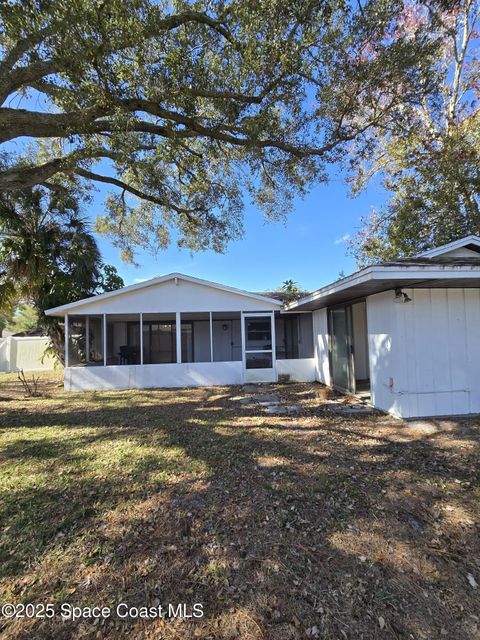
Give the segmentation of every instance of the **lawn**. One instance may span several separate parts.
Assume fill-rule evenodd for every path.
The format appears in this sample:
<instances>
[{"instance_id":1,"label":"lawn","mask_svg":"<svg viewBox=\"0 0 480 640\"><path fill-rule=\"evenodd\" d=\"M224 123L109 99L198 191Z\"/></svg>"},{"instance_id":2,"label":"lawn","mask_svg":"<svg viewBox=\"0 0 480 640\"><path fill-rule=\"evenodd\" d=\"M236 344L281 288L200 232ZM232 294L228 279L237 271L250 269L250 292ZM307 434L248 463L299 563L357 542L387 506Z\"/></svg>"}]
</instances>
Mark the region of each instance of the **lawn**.
<instances>
[{"instance_id":1,"label":"lawn","mask_svg":"<svg viewBox=\"0 0 480 640\"><path fill-rule=\"evenodd\" d=\"M55 604L54 618L0 618L1 638L156 638L251 639L344 638L467 639L480 638L480 467L478 461L479 419L444 420L411 426L381 414L349 416L335 413L331 395L319 385L276 385L266 390L279 395L286 405L298 404L298 413L269 416L262 405L245 401L243 388L221 388L64 394L58 374L41 374L40 398L25 398L14 375L0 374L0 585L2 602ZM138 608L185 604L187 614L197 602L203 606L204 617L122 618L115 613L119 603ZM112 616L99 619L61 619L60 604L112 607Z\"/></svg>"}]
</instances>

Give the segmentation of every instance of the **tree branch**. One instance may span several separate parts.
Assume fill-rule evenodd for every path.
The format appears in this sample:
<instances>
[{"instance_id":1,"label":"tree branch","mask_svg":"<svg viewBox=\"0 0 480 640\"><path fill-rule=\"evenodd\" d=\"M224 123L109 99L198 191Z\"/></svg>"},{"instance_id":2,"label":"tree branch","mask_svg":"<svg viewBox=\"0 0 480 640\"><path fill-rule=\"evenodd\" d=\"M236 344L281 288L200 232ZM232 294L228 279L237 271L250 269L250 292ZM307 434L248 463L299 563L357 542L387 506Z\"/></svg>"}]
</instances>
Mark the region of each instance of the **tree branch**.
<instances>
[{"instance_id":1,"label":"tree branch","mask_svg":"<svg viewBox=\"0 0 480 640\"><path fill-rule=\"evenodd\" d=\"M192 222L196 222L192 215L199 212L203 209L187 209L176 205L165 198L161 198L150 195L116 178L98 174L79 167L75 167L72 172L87 179L116 186L136 196L141 199L157 205L173 209L176 212L189 218Z\"/></svg>"}]
</instances>

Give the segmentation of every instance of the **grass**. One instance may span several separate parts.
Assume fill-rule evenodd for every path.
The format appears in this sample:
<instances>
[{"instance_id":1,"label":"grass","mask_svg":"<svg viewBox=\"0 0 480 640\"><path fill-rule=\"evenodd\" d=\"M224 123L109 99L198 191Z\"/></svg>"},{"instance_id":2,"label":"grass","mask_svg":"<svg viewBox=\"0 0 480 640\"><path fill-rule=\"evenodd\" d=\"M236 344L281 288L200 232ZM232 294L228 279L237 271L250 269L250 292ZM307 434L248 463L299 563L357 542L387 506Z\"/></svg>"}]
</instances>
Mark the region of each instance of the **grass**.
<instances>
[{"instance_id":1,"label":"grass","mask_svg":"<svg viewBox=\"0 0 480 640\"><path fill-rule=\"evenodd\" d=\"M26 398L14 375L0 373L0 601L115 606L122 601L134 607L202 603L205 615L198 619L120 619L114 615L101 621L48 619L0 619L1 638L223 638L288 639L307 638L443 638L463 640L480 636L480 575L478 419L432 421L429 431L378 414L347 417L333 413L325 390L318 385L280 385L269 387L289 404L299 404L300 414L276 417L265 414L260 406L238 403L242 388L138 391L64 394L58 373L42 373L39 398Z\"/></svg>"}]
</instances>

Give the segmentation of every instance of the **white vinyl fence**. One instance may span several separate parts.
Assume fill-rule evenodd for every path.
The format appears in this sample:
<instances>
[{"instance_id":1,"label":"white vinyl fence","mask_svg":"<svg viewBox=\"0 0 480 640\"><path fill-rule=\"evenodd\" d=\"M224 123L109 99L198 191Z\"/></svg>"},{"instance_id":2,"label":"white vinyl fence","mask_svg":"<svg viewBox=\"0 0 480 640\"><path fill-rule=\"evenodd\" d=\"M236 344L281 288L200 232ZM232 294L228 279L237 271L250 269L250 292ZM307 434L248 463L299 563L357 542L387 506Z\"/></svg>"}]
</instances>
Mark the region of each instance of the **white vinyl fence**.
<instances>
[{"instance_id":1,"label":"white vinyl fence","mask_svg":"<svg viewBox=\"0 0 480 640\"><path fill-rule=\"evenodd\" d=\"M55 357L50 356L44 356L45 350L49 344L49 338L38 336L32 337L14 337L0 338L0 372L13 372L22 369L25 371L42 370L50 370L54 368L57 361Z\"/></svg>"}]
</instances>

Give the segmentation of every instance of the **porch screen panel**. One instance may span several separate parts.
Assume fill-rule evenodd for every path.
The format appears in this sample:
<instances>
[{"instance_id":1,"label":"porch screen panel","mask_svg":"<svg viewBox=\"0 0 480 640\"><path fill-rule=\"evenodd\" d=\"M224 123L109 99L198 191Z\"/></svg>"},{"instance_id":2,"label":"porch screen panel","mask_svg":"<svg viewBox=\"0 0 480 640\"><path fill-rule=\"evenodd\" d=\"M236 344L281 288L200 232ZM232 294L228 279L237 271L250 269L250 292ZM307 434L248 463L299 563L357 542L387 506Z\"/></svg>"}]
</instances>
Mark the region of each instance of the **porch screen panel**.
<instances>
[{"instance_id":1,"label":"porch screen panel","mask_svg":"<svg viewBox=\"0 0 480 640\"><path fill-rule=\"evenodd\" d=\"M289 315L289 316L278 314L275 319L276 337L276 355L277 359L291 359L298 358L298 320L296 315Z\"/></svg>"},{"instance_id":2,"label":"porch screen panel","mask_svg":"<svg viewBox=\"0 0 480 640\"><path fill-rule=\"evenodd\" d=\"M302 314L298 314L299 338L299 343L298 358L314 358L313 322L313 313L304 313Z\"/></svg>"},{"instance_id":3,"label":"porch screen panel","mask_svg":"<svg viewBox=\"0 0 480 640\"><path fill-rule=\"evenodd\" d=\"M240 312L213 312L212 317L213 351L213 360L217 362L242 361L241 317Z\"/></svg>"},{"instance_id":4,"label":"porch screen panel","mask_svg":"<svg viewBox=\"0 0 480 640\"><path fill-rule=\"evenodd\" d=\"M144 364L167 364L176 362L176 320L174 312L169 314L143 314L143 360Z\"/></svg>"},{"instance_id":5,"label":"porch screen panel","mask_svg":"<svg viewBox=\"0 0 480 640\"><path fill-rule=\"evenodd\" d=\"M140 364L140 314L112 314L107 316L107 365L133 365Z\"/></svg>"},{"instance_id":6,"label":"porch screen panel","mask_svg":"<svg viewBox=\"0 0 480 640\"><path fill-rule=\"evenodd\" d=\"M86 317L69 315L68 322L68 362L70 367L85 365L87 360L86 347Z\"/></svg>"},{"instance_id":7,"label":"porch screen panel","mask_svg":"<svg viewBox=\"0 0 480 640\"><path fill-rule=\"evenodd\" d=\"M86 327L88 339L86 342L86 364L90 366L101 366L104 364L103 331L103 316L88 316L86 319Z\"/></svg>"},{"instance_id":8,"label":"porch screen panel","mask_svg":"<svg viewBox=\"0 0 480 640\"><path fill-rule=\"evenodd\" d=\"M313 328L312 313L300 314L284 314L276 313L275 317L276 339L276 355L277 359L287 359L310 358L314 357Z\"/></svg>"},{"instance_id":9,"label":"porch screen panel","mask_svg":"<svg viewBox=\"0 0 480 640\"><path fill-rule=\"evenodd\" d=\"M211 362L210 334L210 313L181 313L181 326L182 362Z\"/></svg>"}]
</instances>

